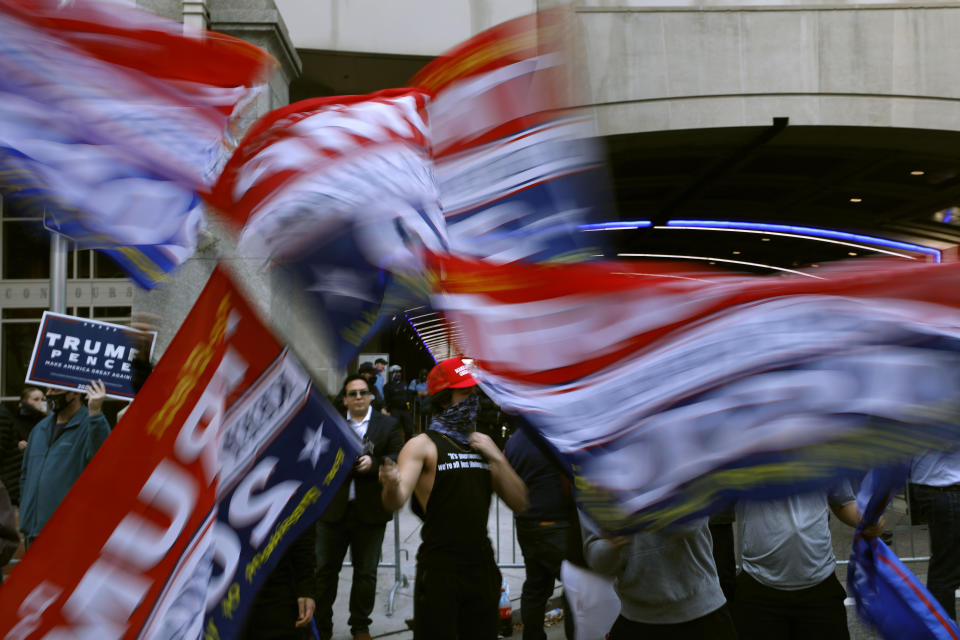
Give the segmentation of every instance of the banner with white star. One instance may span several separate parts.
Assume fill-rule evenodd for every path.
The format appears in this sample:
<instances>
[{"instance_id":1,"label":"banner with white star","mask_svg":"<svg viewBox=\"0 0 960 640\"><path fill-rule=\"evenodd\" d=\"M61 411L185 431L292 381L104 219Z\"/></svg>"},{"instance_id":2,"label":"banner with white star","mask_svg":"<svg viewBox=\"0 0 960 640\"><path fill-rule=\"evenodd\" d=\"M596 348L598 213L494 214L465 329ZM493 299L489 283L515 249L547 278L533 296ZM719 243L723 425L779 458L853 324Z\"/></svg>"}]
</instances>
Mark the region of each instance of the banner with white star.
<instances>
[{"instance_id":1,"label":"banner with white star","mask_svg":"<svg viewBox=\"0 0 960 640\"><path fill-rule=\"evenodd\" d=\"M233 580L220 582L221 588L214 594L208 588L207 634L215 629L221 638L239 637L243 619L257 591L290 544L320 516L349 472L362 446L360 439L311 382L303 367L286 350L248 393L229 410L220 451L221 455L217 526L231 539L227 549L234 550L229 562L237 566ZM219 602L210 602L211 595L220 595ZM261 521L264 512L271 516Z\"/></svg>"},{"instance_id":2,"label":"banner with white star","mask_svg":"<svg viewBox=\"0 0 960 640\"><path fill-rule=\"evenodd\" d=\"M346 477L362 443L312 383L304 369L259 320L225 270L218 268L140 393L0 591L0 637L193 638L237 638L255 594L292 541L317 519Z\"/></svg>"}]
</instances>

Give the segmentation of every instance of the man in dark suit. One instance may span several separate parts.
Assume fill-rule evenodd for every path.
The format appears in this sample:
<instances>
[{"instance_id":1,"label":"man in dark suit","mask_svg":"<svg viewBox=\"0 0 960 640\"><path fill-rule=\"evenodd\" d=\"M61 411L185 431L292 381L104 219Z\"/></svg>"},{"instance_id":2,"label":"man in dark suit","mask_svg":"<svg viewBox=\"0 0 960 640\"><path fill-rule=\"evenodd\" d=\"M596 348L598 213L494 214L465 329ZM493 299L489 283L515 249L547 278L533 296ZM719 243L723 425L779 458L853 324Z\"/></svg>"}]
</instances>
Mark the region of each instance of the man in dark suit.
<instances>
[{"instance_id":1,"label":"man in dark suit","mask_svg":"<svg viewBox=\"0 0 960 640\"><path fill-rule=\"evenodd\" d=\"M321 640L329 640L332 635L332 607L336 597L339 576L346 550L350 547L353 566L353 577L349 605L350 611L349 624L354 640L369 640L370 615L374 606L377 572L386 523L392 518L392 512L384 509L381 500L381 487L378 476L381 462L387 457L395 461L403 444L403 434L395 419L372 410L372 389L367 380L359 375L351 375L345 379L342 391L348 423L364 441L363 452L354 463L352 472L318 521L316 527L317 572L318 582L315 618Z\"/></svg>"}]
</instances>

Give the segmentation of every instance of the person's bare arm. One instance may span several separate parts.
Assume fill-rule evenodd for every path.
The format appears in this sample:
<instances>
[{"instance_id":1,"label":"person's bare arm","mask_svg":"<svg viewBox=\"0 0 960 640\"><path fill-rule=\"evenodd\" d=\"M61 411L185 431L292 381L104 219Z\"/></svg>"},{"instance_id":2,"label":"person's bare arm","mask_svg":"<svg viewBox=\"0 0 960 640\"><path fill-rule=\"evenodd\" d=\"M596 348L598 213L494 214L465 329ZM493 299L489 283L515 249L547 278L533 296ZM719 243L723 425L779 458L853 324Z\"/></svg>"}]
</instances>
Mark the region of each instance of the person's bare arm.
<instances>
[{"instance_id":1,"label":"person's bare arm","mask_svg":"<svg viewBox=\"0 0 960 640\"><path fill-rule=\"evenodd\" d=\"M493 487L497 494L514 513L522 513L527 509L528 501L528 494L526 485L513 469L504 455L490 437L474 431L470 436L470 445L485 457L490 466L491 476Z\"/></svg>"},{"instance_id":2,"label":"person's bare arm","mask_svg":"<svg viewBox=\"0 0 960 640\"><path fill-rule=\"evenodd\" d=\"M396 465L389 457L385 457L379 469L379 479L382 486L381 498L385 508L390 511L395 511L402 507L411 496L422 473L431 441L425 434L420 434L407 442L400 451Z\"/></svg>"},{"instance_id":3,"label":"person's bare arm","mask_svg":"<svg viewBox=\"0 0 960 640\"><path fill-rule=\"evenodd\" d=\"M859 524L862 517L855 501L841 506L832 504L830 506L831 510L840 521L854 528ZM885 520L881 515L879 522L864 528L864 535L867 537L877 537L883 532Z\"/></svg>"}]
</instances>

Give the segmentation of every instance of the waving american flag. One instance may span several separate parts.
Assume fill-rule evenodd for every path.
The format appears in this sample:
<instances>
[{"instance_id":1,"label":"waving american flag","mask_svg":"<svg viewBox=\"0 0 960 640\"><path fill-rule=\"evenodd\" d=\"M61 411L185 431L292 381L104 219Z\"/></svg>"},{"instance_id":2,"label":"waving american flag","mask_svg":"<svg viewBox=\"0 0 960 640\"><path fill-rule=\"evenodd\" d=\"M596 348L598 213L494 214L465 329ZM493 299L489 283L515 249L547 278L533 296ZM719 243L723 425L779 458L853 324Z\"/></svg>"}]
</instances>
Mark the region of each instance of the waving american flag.
<instances>
[{"instance_id":1,"label":"waving american flag","mask_svg":"<svg viewBox=\"0 0 960 640\"><path fill-rule=\"evenodd\" d=\"M48 0L0 0L0 194L23 215L43 216L48 227L68 236L81 246L105 249L141 284L149 287L192 253L203 218L199 205L226 158L230 123L253 98L273 60L260 49L237 39L213 33L184 36L182 25L120 4L80 0L65 3Z\"/></svg>"},{"instance_id":2,"label":"waving american flag","mask_svg":"<svg viewBox=\"0 0 960 640\"><path fill-rule=\"evenodd\" d=\"M905 460L928 449L954 448L960 440L960 298L960 263L909 265L883 263L819 270L824 279L739 277L699 272L672 264L488 265L478 261L444 258L436 268L444 276L432 301L460 330L459 348L476 358L482 387L507 410L521 415L549 442L576 478L577 500L593 520L613 533L663 527L711 513L740 497L776 497L824 486L847 474Z\"/></svg>"}]
</instances>

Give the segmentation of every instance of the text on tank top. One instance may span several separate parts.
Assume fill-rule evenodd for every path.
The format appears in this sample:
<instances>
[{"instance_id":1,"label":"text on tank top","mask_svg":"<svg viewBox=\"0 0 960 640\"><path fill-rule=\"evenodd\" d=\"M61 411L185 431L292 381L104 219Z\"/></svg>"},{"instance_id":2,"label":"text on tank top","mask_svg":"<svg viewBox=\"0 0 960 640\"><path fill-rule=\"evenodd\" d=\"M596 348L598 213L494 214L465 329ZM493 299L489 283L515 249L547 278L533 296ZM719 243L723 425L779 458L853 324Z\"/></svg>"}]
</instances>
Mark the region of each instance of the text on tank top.
<instances>
[{"instance_id":1,"label":"text on tank top","mask_svg":"<svg viewBox=\"0 0 960 640\"><path fill-rule=\"evenodd\" d=\"M437 467L433 487L424 511L415 495L411 501L412 511L423 520L421 552L438 550L455 551L471 551L490 544L487 534L487 523L492 491L492 482L488 464L481 454L470 448L463 447L449 438L429 429L427 434L437 447Z\"/></svg>"}]
</instances>

